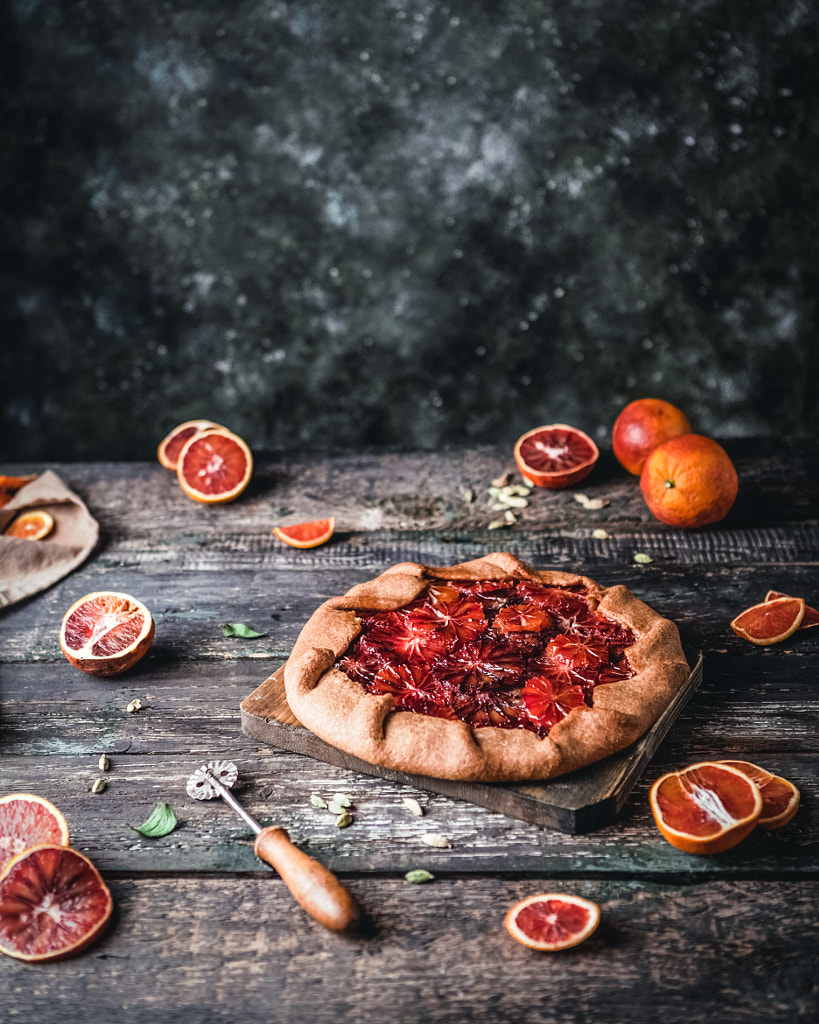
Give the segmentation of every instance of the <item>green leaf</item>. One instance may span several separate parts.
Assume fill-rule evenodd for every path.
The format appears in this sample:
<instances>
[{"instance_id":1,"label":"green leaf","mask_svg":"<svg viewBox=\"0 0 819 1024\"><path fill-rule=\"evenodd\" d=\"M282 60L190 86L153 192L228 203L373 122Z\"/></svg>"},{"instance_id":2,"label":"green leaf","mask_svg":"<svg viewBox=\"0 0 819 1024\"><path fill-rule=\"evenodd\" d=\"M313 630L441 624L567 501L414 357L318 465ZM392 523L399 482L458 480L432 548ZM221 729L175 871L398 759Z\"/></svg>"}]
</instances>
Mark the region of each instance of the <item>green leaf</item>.
<instances>
[{"instance_id":1,"label":"green leaf","mask_svg":"<svg viewBox=\"0 0 819 1024\"><path fill-rule=\"evenodd\" d=\"M406 873L404 877L408 882L415 884L422 884L434 880L434 875L423 869L415 869Z\"/></svg>"},{"instance_id":2,"label":"green leaf","mask_svg":"<svg viewBox=\"0 0 819 1024\"><path fill-rule=\"evenodd\" d=\"M145 822L140 826L128 826L146 837L155 838L167 835L177 827L178 822L174 811L169 803L160 802Z\"/></svg>"},{"instance_id":3,"label":"green leaf","mask_svg":"<svg viewBox=\"0 0 819 1024\"><path fill-rule=\"evenodd\" d=\"M265 636L266 634L261 632L257 632L243 623L224 623L222 628L224 637L232 637L237 636L243 638L253 638Z\"/></svg>"}]
</instances>

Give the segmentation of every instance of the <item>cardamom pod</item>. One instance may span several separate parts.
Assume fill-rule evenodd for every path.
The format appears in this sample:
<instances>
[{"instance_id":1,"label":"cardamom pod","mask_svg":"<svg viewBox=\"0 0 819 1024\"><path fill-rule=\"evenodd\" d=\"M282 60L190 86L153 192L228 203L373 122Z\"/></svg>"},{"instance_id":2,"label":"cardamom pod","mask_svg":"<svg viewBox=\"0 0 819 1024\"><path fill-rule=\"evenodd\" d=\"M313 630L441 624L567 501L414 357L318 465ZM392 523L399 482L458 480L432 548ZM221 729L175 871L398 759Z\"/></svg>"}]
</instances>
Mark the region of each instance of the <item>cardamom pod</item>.
<instances>
[{"instance_id":1,"label":"cardamom pod","mask_svg":"<svg viewBox=\"0 0 819 1024\"><path fill-rule=\"evenodd\" d=\"M412 798L404 798L402 802L407 809L414 815L418 817L424 816L424 809L416 799Z\"/></svg>"},{"instance_id":2,"label":"cardamom pod","mask_svg":"<svg viewBox=\"0 0 819 1024\"><path fill-rule=\"evenodd\" d=\"M635 563L642 564L649 564L653 562L653 559L649 555L644 553L638 552L633 555L633 559Z\"/></svg>"},{"instance_id":3,"label":"cardamom pod","mask_svg":"<svg viewBox=\"0 0 819 1024\"><path fill-rule=\"evenodd\" d=\"M105 754L102 754L99 759L98 765L100 770L104 772L108 771L110 767L110 762L108 758Z\"/></svg>"},{"instance_id":4,"label":"cardamom pod","mask_svg":"<svg viewBox=\"0 0 819 1024\"><path fill-rule=\"evenodd\" d=\"M106 780L99 778L92 783L91 792L95 794L100 794L105 790L106 786Z\"/></svg>"},{"instance_id":5,"label":"cardamom pod","mask_svg":"<svg viewBox=\"0 0 819 1024\"><path fill-rule=\"evenodd\" d=\"M420 835L421 842L431 847L440 848L452 848L452 843L448 838L442 835L433 833Z\"/></svg>"},{"instance_id":6,"label":"cardamom pod","mask_svg":"<svg viewBox=\"0 0 819 1024\"><path fill-rule=\"evenodd\" d=\"M354 820L352 815L348 811L344 810L337 818L335 824L337 828L345 828L352 824Z\"/></svg>"},{"instance_id":7,"label":"cardamom pod","mask_svg":"<svg viewBox=\"0 0 819 1024\"><path fill-rule=\"evenodd\" d=\"M407 872L404 876L405 880L414 884L422 884L434 880L434 875L423 869L415 869Z\"/></svg>"},{"instance_id":8,"label":"cardamom pod","mask_svg":"<svg viewBox=\"0 0 819 1024\"><path fill-rule=\"evenodd\" d=\"M316 794L311 794L310 799L311 804L315 807L325 809L329 806L323 798Z\"/></svg>"}]
</instances>

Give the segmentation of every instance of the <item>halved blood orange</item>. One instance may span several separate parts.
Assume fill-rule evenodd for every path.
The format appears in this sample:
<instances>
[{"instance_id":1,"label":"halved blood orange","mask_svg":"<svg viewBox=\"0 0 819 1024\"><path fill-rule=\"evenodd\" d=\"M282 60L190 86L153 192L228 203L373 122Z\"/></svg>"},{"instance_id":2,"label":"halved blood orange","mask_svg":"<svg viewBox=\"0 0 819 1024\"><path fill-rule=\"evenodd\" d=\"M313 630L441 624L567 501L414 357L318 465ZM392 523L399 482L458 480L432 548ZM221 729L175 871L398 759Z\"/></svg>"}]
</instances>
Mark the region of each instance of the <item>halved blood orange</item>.
<instances>
[{"instance_id":1,"label":"halved blood orange","mask_svg":"<svg viewBox=\"0 0 819 1024\"><path fill-rule=\"evenodd\" d=\"M724 763L702 762L663 776L654 783L650 792L650 804L656 823L662 834L670 844L690 854L714 854L730 849L750 833L760 816L763 804L759 789L751 779L739 770Z\"/></svg>"},{"instance_id":2,"label":"halved blood orange","mask_svg":"<svg viewBox=\"0 0 819 1024\"><path fill-rule=\"evenodd\" d=\"M300 548L311 548L321 545L330 539L334 532L335 518L331 517L326 519L312 521L284 527L274 527L273 532L276 537L290 546Z\"/></svg>"},{"instance_id":3,"label":"halved blood orange","mask_svg":"<svg viewBox=\"0 0 819 1024\"><path fill-rule=\"evenodd\" d=\"M178 458L186 442L196 434L212 428L224 429L211 421L204 419L197 419L184 422L173 429L160 443L157 450L157 457L161 464L169 470L176 471Z\"/></svg>"},{"instance_id":4,"label":"halved blood orange","mask_svg":"<svg viewBox=\"0 0 819 1024\"><path fill-rule=\"evenodd\" d=\"M111 894L95 866L83 855L68 847L51 844L41 844L27 850L13 858L0 877L0 952L28 962L51 961L77 953L99 936L110 918L113 907Z\"/></svg>"},{"instance_id":5,"label":"halved blood orange","mask_svg":"<svg viewBox=\"0 0 819 1024\"><path fill-rule=\"evenodd\" d=\"M109 676L125 671L138 661L147 651L153 641L155 626L151 615L145 604L126 594L106 591L88 594L74 603L65 614L61 626L59 640L63 652L72 665L94 675Z\"/></svg>"},{"instance_id":6,"label":"halved blood orange","mask_svg":"<svg viewBox=\"0 0 819 1024\"><path fill-rule=\"evenodd\" d=\"M63 815L53 804L41 797L26 793L13 793L0 798L0 874L14 856L33 846L45 843L68 846L69 832L67 823Z\"/></svg>"},{"instance_id":7,"label":"halved blood orange","mask_svg":"<svg viewBox=\"0 0 819 1024\"><path fill-rule=\"evenodd\" d=\"M9 503L20 488L36 479L36 474L20 476L6 475L0 474L0 509Z\"/></svg>"},{"instance_id":8,"label":"halved blood orange","mask_svg":"<svg viewBox=\"0 0 819 1024\"><path fill-rule=\"evenodd\" d=\"M803 618L798 629L806 629L819 625L819 611L816 609L806 604ZM766 603L790 596L781 592L769 590L764 599Z\"/></svg>"},{"instance_id":9,"label":"halved blood orange","mask_svg":"<svg viewBox=\"0 0 819 1024\"><path fill-rule=\"evenodd\" d=\"M788 639L799 627L805 615L805 603L803 599L783 597L755 605L740 613L730 624L731 629L739 636L757 645L770 645Z\"/></svg>"},{"instance_id":10,"label":"halved blood orange","mask_svg":"<svg viewBox=\"0 0 819 1024\"><path fill-rule=\"evenodd\" d=\"M800 792L791 782L747 761L727 761L721 762L739 770L754 782L759 789L762 797L762 811L756 822L756 827L766 830L772 830L783 826L793 818L799 806Z\"/></svg>"},{"instance_id":11,"label":"halved blood orange","mask_svg":"<svg viewBox=\"0 0 819 1024\"><path fill-rule=\"evenodd\" d=\"M32 510L20 514L4 529L4 535L31 540L40 540L47 536L54 527L54 519L49 513L42 510Z\"/></svg>"},{"instance_id":12,"label":"halved blood orange","mask_svg":"<svg viewBox=\"0 0 819 1024\"><path fill-rule=\"evenodd\" d=\"M548 951L562 950L578 945L594 932L600 921L600 908L593 902L570 894L546 893L526 898L512 907L505 916L505 926L513 938L532 949Z\"/></svg>"},{"instance_id":13,"label":"halved blood orange","mask_svg":"<svg viewBox=\"0 0 819 1024\"><path fill-rule=\"evenodd\" d=\"M599 451L593 440L580 430L564 424L554 424L536 428L527 432L517 440L514 450L514 456L521 474L534 485L550 489L559 489L571 486L583 479L591 472L599 458Z\"/></svg>"},{"instance_id":14,"label":"halved blood orange","mask_svg":"<svg viewBox=\"0 0 819 1024\"><path fill-rule=\"evenodd\" d=\"M216 427L195 434L186 442L179 455L177 463L177 474L180 484L187 495L195 500L210 504L226 503L235 499L243 492L250 480L253 468L253 459L250 449L241 438L224 428Z\"/></svg>"}]
</instances>

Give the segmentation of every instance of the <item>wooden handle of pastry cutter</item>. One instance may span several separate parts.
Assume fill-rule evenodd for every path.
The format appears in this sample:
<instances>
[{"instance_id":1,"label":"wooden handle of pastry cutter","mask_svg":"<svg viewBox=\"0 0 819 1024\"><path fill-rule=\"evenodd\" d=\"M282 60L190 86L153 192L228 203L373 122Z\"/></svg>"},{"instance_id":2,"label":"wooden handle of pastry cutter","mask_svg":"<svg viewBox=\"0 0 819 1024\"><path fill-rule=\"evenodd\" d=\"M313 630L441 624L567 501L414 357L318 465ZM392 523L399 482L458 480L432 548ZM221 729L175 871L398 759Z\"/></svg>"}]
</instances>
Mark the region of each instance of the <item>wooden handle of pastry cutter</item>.
<instances>
[{"instance_id":1,"label":"wooden handle of pastry cutter","mask_svg":"<svg viewBox=\"0 0 819 1024\"><path fill-rule=\"evenodd\" d=\"M333 931L351 931L360 919L360 910L354 899L331 871L296 847L291 841L285 829L270 825L257 835L254 848L256 856L268 863L277 871L298 903L322 926Z\"/></svg>"}]
</instances>

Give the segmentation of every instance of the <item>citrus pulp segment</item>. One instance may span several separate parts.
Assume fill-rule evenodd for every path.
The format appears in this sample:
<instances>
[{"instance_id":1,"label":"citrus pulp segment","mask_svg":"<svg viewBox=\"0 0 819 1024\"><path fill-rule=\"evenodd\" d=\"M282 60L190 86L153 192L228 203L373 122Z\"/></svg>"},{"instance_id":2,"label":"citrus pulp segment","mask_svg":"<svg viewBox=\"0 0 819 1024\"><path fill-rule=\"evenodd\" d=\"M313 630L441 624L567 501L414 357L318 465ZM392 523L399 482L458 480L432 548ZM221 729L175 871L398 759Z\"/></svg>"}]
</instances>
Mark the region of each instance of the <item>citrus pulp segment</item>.
<instances>
[{"instance_id":1,"label":"citrus pulp segment","mask_svg":"<svg viewBox=\"0 0 819 1024\"><path fill-rule=\"evenodd\" d=\"M739 770L754 782L759 789L762 797L762 810L755 826L764 830L774 830L788 823L794 816L799 806L800 792L791 782L747 761L727 761L721 762Z\"/></svg>"},{"instance_id":2,"label":"citrus pulp segment","mask_svg":"<svg viewBox=\"0 0 819 1024\"><path fill-rule=\"evenodd\" d=\"M19 514L5 529L4 535L31 540L40 540L50 534L54 527L54 519L49 513L41 510L34 510Z\"/></svg>"},{"instance_id":3,"label":"citrus pulp segment","mask_svg":"<svg viewBox=\"0 0 819 1024\"><path fill-rule=\"evenodd\" d=\"M783 641L792 635L799 627L805 615L805 603L802 599L783 597L755 605L740 613L730 624L731 629L739 636L757 645L769 645Z\"/></svg>"},{"instance_id":4,"label":"citrus pulp segment","mask_svg":"<svg viewBox=\"0 0 819 1024\"><path fill-rule=\"evenodd\" d=\"M599 457L598 448L589 436L574 427L563 424L554 424L530 430L519 438L514 449L514 456L519 470L526 479L535 485L549 489L560 489L571 486L586 477L594 467Z\"/></svg>"},{"instance_id":5,"label":"citrus pulp segment","mask_svg":"<svg viewBox=\"0 0 819 1024\"><path fill-rule=\"evenodd\" d=\"M591 901L572 895L556 893L534 895L519 902L508 911L505 918L505 926L513 938L532 949L547 951L556 951L574 947L590 936L596 929L600 920L600 908Z\"/></svg>"},{"instance_id":6,"label":"citrus pulp segment","mask_svg":"<svg viewBox=\"0 0 819 1024\"><path fill-rule=\"evenodd\" d=\"M68 847L51 844L42 844L27 850L13 858L0 877L0 951L27 962L44 962L69 956L83 949L100 934L110 917L113 906L111 894L94 865L83 855Z\"/></svg>"},{"instance_id":7,"label":"citrus pulp segment","mask_svg":"<svg viewBox=\"0 0 819 1024\"><path fill-rule=\"evenodd\" d=\"M44 843L67 846L69 842L69 832L67 823L63 815L53 804L41 797L26 793L13 793L0 798L0 874L14 856L33 846Z\"/></svg>"},{"instance_id":8,"label":"citrus pulp segment","mask_svg":"<svg viewBox=\"0 0 819 1024\"><path fill-rule=\"evenodd\" d=\"M658 828L670 844L690 854L712 854L722 852L734 846L750 833L761 814L762 798L759 789L751 779L737 769L719 762L702 762L663 776L654 783L650 792L650 804Z\"/></svg>"},{"instance_id":9,"label":"citrus pulp segment","mask_svg":"<svg viewBox=\"0 0 819 1024\"><path fill-rule=\"evenodd\" d=\"M285 527L273 527L273 533L278 539L290 546L304 549L316 547L328 541L333 536L335 521L334 516L326 519L312 521Z\"/></svg>"},{"instance_id":10,"label":"citrus pulp segment","mask_svg":"<svg viewBox=\"0 0 819 1024\"><path fill-rule=\"evenodd\" d=\"M196 434L212 428L219 428L219 425L204 419L197 419L184 422L173 429L160 443L157 450L157 457L161 464L169 470L176 471L178 458L186 442Z\"/></svg>"},{"instance_id":11,"label":"citrus pulp segment","mask_svg":"<svg viewBox=\"0 0 819 1024\"><path fill-rule=\"evenodd\" d=\"M252 454L246 443L236 435L223 428L213 428L193 435L183 447L177 461L177 476L182 488L188 496L202 503L217 504L232 501L242 493L251 479L253 464Z\"/></svg>"},{"instance_id":12,"label":"citrus pulp segment","mask_svg":"<svg viewBox=\"0 0 819 1024\"><path fill-rule=\"evenodd\" d=\"M803 618L798 629L806 629L819 625L819 610L816 609L806 604ZM764 598L765 603L790 596L784 593L772 590L769 590Z\"/></svg>"},{"instance_id":13,"label":"citrus pulp segment","mask_svg":"<svg viewBox=\"0 0 819 1024\"><path fill-rule=\"evenodd\" d=\"M106 676L117 674L129 668L146 653L153 639L155 627L151 614L144 604L129 595L115 592L95 592L82 597L70 607L62 621L59 638L61 649L72 665L92 674Z\"/></svg>"}]
</instances>

